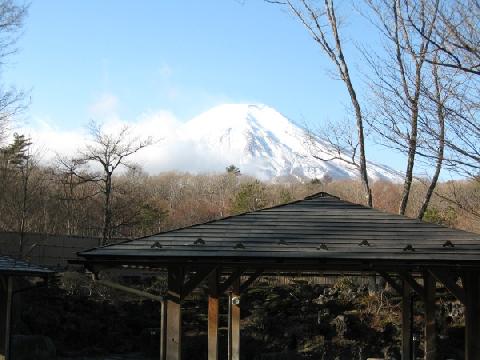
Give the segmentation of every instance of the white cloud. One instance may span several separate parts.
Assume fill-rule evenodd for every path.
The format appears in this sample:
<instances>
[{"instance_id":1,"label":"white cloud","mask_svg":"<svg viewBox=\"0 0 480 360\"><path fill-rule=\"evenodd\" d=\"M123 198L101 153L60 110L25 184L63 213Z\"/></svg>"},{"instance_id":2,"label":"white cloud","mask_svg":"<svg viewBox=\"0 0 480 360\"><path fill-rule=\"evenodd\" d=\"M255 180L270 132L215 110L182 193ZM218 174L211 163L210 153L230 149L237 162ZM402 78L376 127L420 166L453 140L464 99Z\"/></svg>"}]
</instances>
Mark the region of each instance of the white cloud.
<instances>
[{"instance_id":1,"label":"white cloud","mask_svg":"<svg viewBox=\"0 0 480 360\"><path fill-rule=\"evenodd\" d=\"M195 161L191 154L192 145L181 140L181 124L172 113L165 111L160 111L153 113L143 114L136 121L128 122L114 118L104 123L103 127L106 132L114 134L124 125L128 125L131 130L131 136L141 138L151 137L155 143L132 156L130 160L140 165L148 172L154 174L161 171L176 170L182 171L192 169L191 162ZM43 162L48 164L59 154L69 157L76 156L81 149L89 142L89 136L86 126L71 130L61 129L53 125L52 119L46 118L35 118L31 126L26 126L18 130L32 139L35 149L39 150Z\"/></svg>"},{"instance_id":2,"label":"white cloud","mask_svg":"<svg viewBox=\"0 0 480 360\"><path fill-rule=\"evenodd\" d=\"M119 102L118 98L114 94L108 93L102 93L99 97L88 109L90 114L96 119L109 119L114 118L118 110Z\"/></svg>"},{"instance_id":3,"label":"white cloud","mask_svg":"<svg viewBox=\"0 0 480 360\"><path fill-rule=\"evenodd\" d=\"M222 154L216 154L202 145L194 142L184 134L183 124L171 113L167 111L160 111L153 113L143 114L132 122L123 121L116 118L104 123L104 131L115 134L124 124L131 127L131 136L142 138L150 137L154 140L153 144L133 155L129 160L139 165L150 174L157 174L164 171L179 171L200 172L223 171L226 165ZM89 142L87 127L81 127L67 131L54 126L52 120L47 118L36 118L33 125L18 130L31 137L35 148L40 150L41 161L46 164L50 164L58 154L73 158Z\"/></svg>"}]
</instances>

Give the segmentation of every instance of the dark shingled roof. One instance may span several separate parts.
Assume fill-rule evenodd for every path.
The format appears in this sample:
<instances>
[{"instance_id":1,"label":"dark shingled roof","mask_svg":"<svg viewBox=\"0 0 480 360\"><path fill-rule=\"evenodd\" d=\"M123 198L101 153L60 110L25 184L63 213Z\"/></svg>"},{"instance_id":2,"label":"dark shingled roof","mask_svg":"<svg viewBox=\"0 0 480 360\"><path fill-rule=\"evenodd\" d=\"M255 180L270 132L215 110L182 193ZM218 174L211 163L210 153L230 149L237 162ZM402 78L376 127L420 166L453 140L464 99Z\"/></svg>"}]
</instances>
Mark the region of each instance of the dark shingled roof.
<instances>
[{"instance_id":1,"label":"dark shingled roof","mask_svg":"<svg viewBox=\"0 0 480 360\"><path fill-rule=\"evenodd\" d=\"M325 193L321 193L284 205L230 217L137 239L80 252L79 256L86 258L88 262L110 262L127 264L144 263L160 265L177 261L220 261L232 263L236 261L273 261L277 263L303 264L308 261L323 264L348 261L367 262L375 261L416 265L429 264L440 264L480 266L480 235L420 221L402 216L383 212L343 200Z\"/></svg>"},{"instance_id":2,"label":"dark shingled roof","mask_svg":"<svg viewBox=\"0 0 480 360\"><path fill-rule=\"evenodd\" d=\"M21 260L17 260L13 258L5 256L0 256L0 275L19 276L45 276L54 272L46 268L31 264L25 261Z\"/></svg>"}]
</instances>

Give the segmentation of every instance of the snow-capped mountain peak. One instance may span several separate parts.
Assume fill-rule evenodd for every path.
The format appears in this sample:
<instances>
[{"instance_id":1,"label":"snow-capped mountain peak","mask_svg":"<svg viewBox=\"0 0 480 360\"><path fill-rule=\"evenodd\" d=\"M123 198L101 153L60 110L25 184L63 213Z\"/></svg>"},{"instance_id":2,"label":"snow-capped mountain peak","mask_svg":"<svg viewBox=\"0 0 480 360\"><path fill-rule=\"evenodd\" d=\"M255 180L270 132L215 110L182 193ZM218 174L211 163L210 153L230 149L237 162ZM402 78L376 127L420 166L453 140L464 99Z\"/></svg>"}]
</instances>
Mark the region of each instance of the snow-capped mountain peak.
<instances>
[{"instance_id":1,"label":"snow-capped mountain peak","mask_svg":"<svg viewBox=\"0 0 480 360\"><path fill-rule=\"evenodd\" d=\"M321 179L325 177L338 178L354 178L358 176L357 169L341 160L323 161L312 156L313 151L322 158L331 158L333 154L325 142L317 137L312 145L312 140L307 140L307 135L304 129L296 125L276 110L266 105L260 104L225 104L215 107L203 113L184 124L180 132L184 141L188 141L197 153L204 154L206 159L222 165L222 167L234 164L240 168L243 173L254 175L264 180L271 180L276 178ZM401 181L400 176L393 170L381 165L370 163L368 167L370 177L374 180L380 180Z\"/></svg>"}]
</instances>

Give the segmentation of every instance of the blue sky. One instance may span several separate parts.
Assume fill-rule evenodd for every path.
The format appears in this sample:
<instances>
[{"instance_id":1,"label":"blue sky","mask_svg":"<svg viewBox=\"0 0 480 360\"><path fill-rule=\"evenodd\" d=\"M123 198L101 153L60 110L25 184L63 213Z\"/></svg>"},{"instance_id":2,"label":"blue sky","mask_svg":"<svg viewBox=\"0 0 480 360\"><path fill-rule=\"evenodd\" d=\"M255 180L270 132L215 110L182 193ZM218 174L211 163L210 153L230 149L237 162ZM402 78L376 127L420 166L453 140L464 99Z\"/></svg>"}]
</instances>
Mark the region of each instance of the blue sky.
<instances>
[{"instance_id":1,"label":"blue sky","mask_svg":"<svg viewBox=\"0 0 480 360\"><path fill-rule=\"evenodd\" d=\"M133 122L142 115L164 110L172 113L183 122L216 105L227 102L266 103L296 122L314 127L323 121L343 119L349 101L343 84L330 76L331 65L305 30L289 13L260 0L190 0L136 1L90 0L74 1L32 0L23 35L19 42L20 52L4 67L3 80L31 92L32 102L25 119L33 126L45 122L59 130L75 130L85 125L90 119L102 116L113 109L124 120ZM374 39L375 34L346 1L342 6L348 25L346 44L354 69L363 70L350 37L361 32L363 37ZM402 170L401 157L386 152L377 146L371 146L368 156L372 159ZM356 78L357 85L362 89L361 80Z\"/></svg>"}]
</instances>

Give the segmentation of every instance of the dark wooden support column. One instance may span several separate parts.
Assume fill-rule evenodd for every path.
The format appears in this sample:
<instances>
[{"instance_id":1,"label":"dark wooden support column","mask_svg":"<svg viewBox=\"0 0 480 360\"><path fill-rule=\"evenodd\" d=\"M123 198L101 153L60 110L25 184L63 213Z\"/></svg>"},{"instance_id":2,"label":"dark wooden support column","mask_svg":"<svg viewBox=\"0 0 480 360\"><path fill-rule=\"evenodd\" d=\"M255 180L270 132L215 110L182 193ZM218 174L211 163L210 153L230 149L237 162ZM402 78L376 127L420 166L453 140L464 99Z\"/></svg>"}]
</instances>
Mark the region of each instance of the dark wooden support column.
<instances>
[{"instance_id":1,"label":"dark wooden support column","mask_svg":"<svg viewBox=\"0 0 480 360\"><path fill-rule=\"evenodd\" d=\"M13 278L9 276L5 276L0 278L1 283L0 286L0 360L9 360L10 356L10 344L11 322L12 305L13 287Z\"/></svg>"},{"instance_id":2,"label":"dark wooden support column","mask_svg":"<svg viewBox=\"0 0 480 360\"><path fill-rule=\"evenodd\" d=\"M475 360L480 359L480 273L476 272L466 272L462 279L465 292L465 360Z\"/></svg>"},{"instance_id":3,"label":"dark wooden support column","mask_svg":"<svg viewBox=\"0 0 480 360\"><path fill-rule=\"evenodd\" d=\"M229 296L229 333L228 360L240 360L240 290L240 278L237 278L232 284L232 291Z\"/></svg>"},{"instance_id":4,"label":"dark wooden support column","mask_svg":"<svg viewBox=\"0 0 480 360\"><path fill-rule=\"evenodd\" d=\"M435 318L436 296L436 282L429 272L424 272L424 290L425 294L424 298L425 302L425 360L435 360L436 358L437 347L436 342L436 322Z\"/></svg>"},{"instance_id":5,"label":"dark wooden support column","mask_svg":"<svg viewBox=\"0 0 480 360\"><path fill-rule=\"evenodd\" d=\"M218 360L218 337L219 315L219 295L218 291L219 275L218 270L215 270L210 273L209 277L208 292L209 290L208 307L208 360Z\"/></svg>"},{"instance_id":6,"label":"dark wooden support column","mask_svg":"<svg viewBox=\"0 0 480 360\"><path fill-rule=\"evenodd\" d=\"M402 360L412 360L412 309L411 304L412 294L412 290L408 282L404 280L403 282L402 301Z\"/></svg>"},{"instance_id":7,"label":"dark wooden support column","mask_svg":"<svg viewBox=\"0 0 480 360\"><path fill-rule=\"evenodd\" d=\"M166 360L181 360L181 342L182 328L181 309L182 293L185 274L184 273L184 268L179 266L172 266L168 268L168 290L166 308L166 315L167 319L166 330Z\"/></svg>"}]
</instances>

